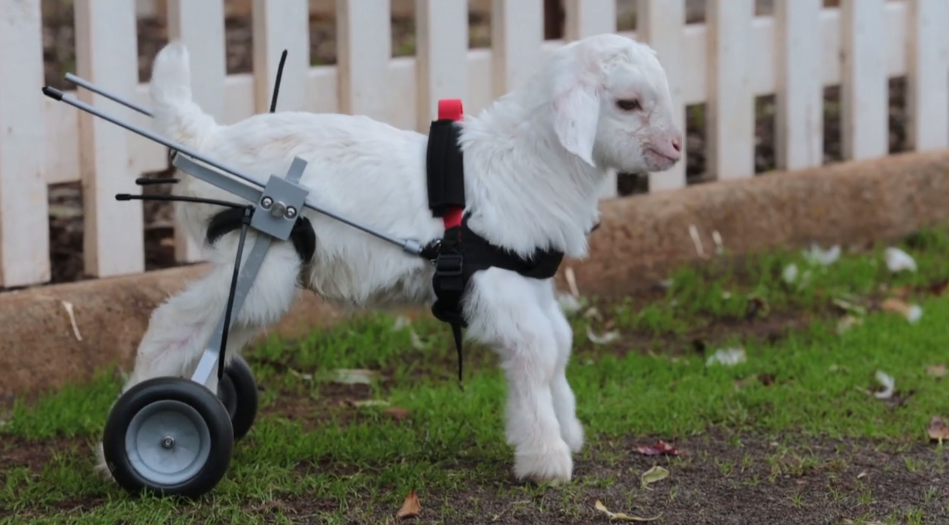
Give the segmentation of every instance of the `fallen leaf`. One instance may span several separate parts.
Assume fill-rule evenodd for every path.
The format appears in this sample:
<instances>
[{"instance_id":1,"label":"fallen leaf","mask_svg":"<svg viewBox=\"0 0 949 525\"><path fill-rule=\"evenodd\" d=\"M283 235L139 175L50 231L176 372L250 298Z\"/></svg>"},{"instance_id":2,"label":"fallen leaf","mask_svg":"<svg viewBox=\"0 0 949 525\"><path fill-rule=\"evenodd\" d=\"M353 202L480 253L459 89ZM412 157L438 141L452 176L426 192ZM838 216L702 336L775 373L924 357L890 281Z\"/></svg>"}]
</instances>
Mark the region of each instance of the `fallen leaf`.
<instances>
[{"instance_id":1,"label":"fallen leaf","mask_svg":"<svg viewBox=\"0 0 949 525\"><path fill-rule=\"evenodd\" d=\"M636 449L639 454L646 456L657 456L664 455L677 456L678 452L677 448L660 440L656 444L647 446L637 446Z\"/></svg>"},{"instance_id":2,"label":"fallen leaf","mask_svg":"<svg viewBox=\"0 0 949 525\"><path fill-rule=\"evenodd\" d=\"M411 324L411 322L409 318L403 315L399 315L395 320L393 327L393 331L399 331Z\"/></svg>"},{"instance_id":3,"label":"fallen leaf","mask_svg":"<svg viewBox=\"0 0 949 525\"><path fill-rule=\"evenodd\" d=\"M846 312L851 312L861 316L866 314L866 310L863 306L855 304L842 298L833 298L833 304L837 306Z\"/></svg>"},{"instance_id":4,"label":"fallen leaf","mask_svg":"<svg viewBox=\"0 0 949 525\"><path fill-rule=\"evenodd\" d=\"M899 299L893 298L888 298L882 302L880 306L881 310L902 315L910 322L914 323L918 322L922 315L922 310L920 306L909 304Z\"/></svg>"},{"instance_id":5,"label":"fallen leaf","mask_svg":"<svg viewBox=\"0 0 949 525\"><path fill-rule=\"evenodd\" d=\"M725 249L721 235L717 230L713 230L712 235L713 241L716 247L716 255L722 255L725 253Z\"/></svg>"},{"instance_id":6,"label":"fallen leaf","mask_svg":"<svg viewBox=\"0 0 949 525\"><path fill-rule=\"evenodd\" d=\"M557 294L557 300L563 312L569 315L579 311L583 306L580 300L572 294L562 292Z\"/></svg>"},{"instance_id":7,"label":"fallen leaf","mask_svg":"<svg viewBox=\"0 0 949 525\"><path fill-rule=\"evenodd\" d=\"M944 440L949 440L949 425L939 416L933 416L927 428L929 439L937 441L941 445Z\"/></svg>"},{"instance_id":8,"label":"fallen leaf","mask_svg":"<svg viewBox=\"0 0 949 525\"><path fill-rule=\"evenodd\" d=\"M770 310L768 303L763 298L756 296L751 296L748 305L746 312L745 319L748 320L767 317Z\"/></svg>"},{"instance_id":9,"label":"fallen leaf","mask_svg":"<svg viewBox=\"0 0 949 525\"><path fill-rule=\"evenodd\" d=\"M706 365L710 366L716 363L728 366L732 366L746 361L746 355L744 349L740 348L730 348L728 349L719 349L711 356L707 360Z\"/></svg>"},{"instance_id":10,"label":"fallen leaf","mask_svg":"<svg viewBox=\"0 0 949 525\"><path fill-rule=\"evenodd\" d=\"M841 253L841 249L839 245L835 245L830 248L825 250L814 244L809 250L805 251L803 255L809 263L824 266L828 266L837 261Z\"/></svg>"},{"instance_id":11,"label":"fallen leaf","mask_svg":"<svg viewBox=\"0 0 949 525\"><path fill-rule=\"evenodd\" d=\"M395 517L402 519L414 517L419 515L421 508L420 503L415 491L412 489L406 497L402 506L397 513Z\"/></svg>"},{"instance_id":12,"label":"fallen leaf","mask_svg":"<svg viewBox=\"0 0 949 525\"><path fill-rule=\"evenodd\" d=\"M690 224L688 230L689 228L689 234L693 242L696 252L700 258L707 258L697 229L694 224Z\"/></svg>"},{"instance_id":13,"label":"fallen leaf","mask_svg":"<svg viewBox=\"0 0 949 525\"><path fill-rule=\"evenodd\" d=\"M771 386L775 381L775 376L771 374L766 374L762 373L757 376L758 380L760 381L763 386Z\"/></svg>"},{"instance_id":14,"label":"fallen leaf","mask_svg":"<svg viewBox=\"0 0 949 525\"><path fill-rule=\"evenodd\" d=\"M898 248L890 247L885 250L884 256L887 267L892 272L908 271L915 272L917 268L915 261L911 256Z\"/></svg>"},{"instance_id":15,"label":"fallen leaf","mask_svg":"<svg viewBox=\"0 0 949 525\"><path fill-rule=\"evenodd\" d=\"M373 400L361 400L353 401L352 404L355 407L367 407L384 406L388 406L389 402L385 400Z\"/></svg>"},{"instance_id":16,"label":"fallen leaf","mask_svg":"<svg viewBox=\"0 0 949 525\"><path fill-rule=\"evenodd\" d=\"M659 519L662 515L661 513L655 517L651 518L644 518L635 516L631 516L623 513L614 513L608 510L599 499L595 503L595 508L608 516L610 520L628 521L637 522L647 522Z\"/></svg>"},{"instance_id":17,"label":"fallen leaf","mask_svg":"<svg viewBox=\"0 0 949 525\"><path fill-rule=\"evenodd\" d=\"M391 407L384 410L383 413L397 420L408 418L411 414L409 410L402 407Z\"/></svg>"},{"instance_id":18,"label":"fallen leaf","mask_svg":"<svg viewBox=\"0 0 949 525\"><path fill-rule=\"evenodd\" d=\"M875 378L884 386L884 390L879 392L874 392L874 396L878 399L884 400L889 399L893 396L895 387L895 381L893 377L882 371L876 371Z\"/></svg>"},{"instance_id":19,"label":"fallen leaf","mask_svg":"<svg viewBox=\"0 0 949 525\"><path fill-rule=\"evenodd\" d=\"M378 373L374 371L365 369L337 369L335 372L334 382L344 384L370 384L376 377Z\"/></svg>"},{"instance_id":20,"label":"fallen leaf","mask_svg":"<svg viewBox=\"0 0 949 525\"><path fill-rule=\"evenodd\" d=\"M74 307L72 303L65 301L61 301L61 303L67 312L70 320L71 325L74 335L78 341L82 342L82 337L79 331L74 312Z\"/></svg>"},{"instance_id":21,"label":"fallen leaf","mask_svg":"<svg viewBox=\"0 0 949 525\"><path fill-rule=\"evenodd\" d=\"M417 350L424 350L425 346L419 335L412 329L410 332L410 342L413 348Z\"/></svg>"},{"instance_id":22,"label":"fallen leaf","mask_svg":"<svg viewBox=\"0 0 949 525\"><path fill-rule=\"evenodd\" d=\"M589 340L595 344L600 345L607 344L615 341L619 339L620 335L618 331L610 331L600 335L593 333L592 329L588 326L586 331Z\"/></svg>"},{"instance_id":23,"label":"fallen leaf","mask_svg":"<svg viewBox=\"0 0 949 525\"><path fill-rule=\"evenodd\" d=\"M670 474L668 470L660 466L656 465L644 472L641 476L641 481L643 488L649 488L648 485L667 478Z\"/></svg>"},{"instance_id":24,"label":"fallen leaf","mask_svg":"<svg viewBox=\"0 0 949 525\"><path fill-rule=\"evenodd\" d=\"M938 364L936 365L931 365L926 368L926 374L938 378L944 378L947 374L947 366L944 364Z\"/></svg>"},{"instance_id":25,"label":"fallen leaf","mask_svg":"<svg viewBox=\"0 0 949 525\"><path fill-rule=\"evenodd\" d=\"M787 284L791 284L795 282L797 278L798 274L798 269L796 263L791 263L784 268L782 272L782 278Z\"/></svg>"},{"instance_id":26,"label":"fallen leaf","mask_svg":"<svg viewBox=\"0 0 949 525\"><path fill-rule=\"evenodd\" d=\"M862 319L850 315L846 315L838 321L837 325L836 330L838 334L842 334L850 330L853 326L860 325L863 323Z\"/></svg>"},{"instance_id":27,"label":"fallen leaf","mask_svg":"<svg viewBox=\"0 0 949 525\"><path fill-rule=\"evenodd\" d=\"M575 297L579 298L580 295L578 287L576 283L575 273L572 267L567 267L564 272L565 276L569 289L570 293Z\"/></svg>"},{"instance_id":28,"label":"fallen leaf","mask_svg":"<svg viewBox=\"0 0 949 525\"><path fill-rule=\"evenodd\" d=\"M949 292L949 280L945 280L947 281L942 281L932 284L927 287L929 292L933 294L938 296L945 295Z\"/></svg>"},{"instance_id":29,"label":"fallen leaf","mask_svg":"<svg viewBox=\"0 0 949 525\"><path fill-rule=\"evenodd\" d=\"M302 373L292 368L289 368L289 372L294 376L300 379L308 381L313 379L313 374L307 373Z\"/></svg>"}]
</instances>

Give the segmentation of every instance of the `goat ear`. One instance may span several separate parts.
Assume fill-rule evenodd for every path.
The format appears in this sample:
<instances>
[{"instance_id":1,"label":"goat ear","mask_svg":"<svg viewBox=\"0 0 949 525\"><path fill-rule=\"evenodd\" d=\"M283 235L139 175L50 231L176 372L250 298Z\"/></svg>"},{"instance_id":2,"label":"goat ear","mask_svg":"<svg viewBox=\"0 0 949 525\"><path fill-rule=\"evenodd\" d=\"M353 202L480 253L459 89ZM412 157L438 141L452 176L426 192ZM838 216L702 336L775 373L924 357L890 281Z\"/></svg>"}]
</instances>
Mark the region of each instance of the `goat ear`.
<instances>
[{"instance_id":1,"label":"goat ear","mask_svg":"<svg viewBox=\"0 0 949 525\"><path fill-rule=\"evenodd\" d=\"M600 105L599 97L594 84L576 82L553 99L553 127L559 141L564 148L591 166L596 167L592 157L598 125Z\"/></svg>"}]
</instances>

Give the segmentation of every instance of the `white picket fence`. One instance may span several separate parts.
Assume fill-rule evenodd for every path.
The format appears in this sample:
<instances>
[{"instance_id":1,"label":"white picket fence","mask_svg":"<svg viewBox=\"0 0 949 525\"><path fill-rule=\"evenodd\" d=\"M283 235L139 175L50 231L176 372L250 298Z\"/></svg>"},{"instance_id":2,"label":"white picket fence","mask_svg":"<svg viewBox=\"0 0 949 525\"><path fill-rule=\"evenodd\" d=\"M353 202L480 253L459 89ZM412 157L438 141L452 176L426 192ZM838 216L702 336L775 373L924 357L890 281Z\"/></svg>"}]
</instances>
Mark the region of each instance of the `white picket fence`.
<instances>
[{"instance_id":1,"label":"white picket fence","mask_svg":"<svg viewBox=\"0 0 949 525\"><path fill-rule=\"evenodd\" d=\"M888 154L887 77L908 77L911 148L918 150L949 147L949 52L945 27L949 20L949 0L841 0L839 8L824 8L822 0L775 0L774 16L755 17L753 0L707 0L706 23L685 25L685 0L638 0L638 28L630 36L654 45L669 75L681 127L685 128L685 105L706 103L708 171L719 180L751 177L754 173L754 97L777 93L777 148L779 169L803 168L822 164L822 88L842 85L844 155L848 160L878 157ZM492 0L492 48L468 49L468 0L416 0L416 57L391 58L390 0L336 0L338 65L309 67L308 0L253 0L253 74L225 75L224 0L167 0L169 37L185 41L192 53L196 99L221 122L230 123L267 110L280 53L289 52L280 92L279 109L366 114L400 127L426 131L438 98L462 98L467 112L475 113L525 78L543 56L563 42L543 40L543 0ZM82 180L85 229L85 273L101 277L144 271L142 206L114 201L115 193L134 192L136 175L167 168L166 149L114 125L42 96L43 58L40 0L1 0L0 5L0 286L11 287L43 283L50 278L47 184ZM146 87L137 82L136 3L129 0L75 0L77 75L147 106ZM566 0L566 40L616 29L616 0ZM684 162L670 172L649 175L650 192L685 186ZM146 118L81 89L79 98L144 126ZM181 262L201 259L196 247L176 237L176 255Z\"/></svg>"}]
</instances>

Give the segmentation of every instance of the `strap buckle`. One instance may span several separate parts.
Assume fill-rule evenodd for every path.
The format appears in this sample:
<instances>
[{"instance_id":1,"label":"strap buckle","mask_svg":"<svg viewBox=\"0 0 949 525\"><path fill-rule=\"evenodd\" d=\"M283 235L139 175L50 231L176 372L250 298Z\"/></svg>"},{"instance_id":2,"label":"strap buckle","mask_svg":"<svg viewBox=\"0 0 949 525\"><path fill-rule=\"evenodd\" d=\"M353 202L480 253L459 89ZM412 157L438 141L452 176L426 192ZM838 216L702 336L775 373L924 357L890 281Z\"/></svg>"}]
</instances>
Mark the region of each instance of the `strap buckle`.
<instances>
[{"instance_id":1,"label":"strap buckle","mask_svg":"<svg viewBox=\"0 0 949 525\"><path fill-rule=\"evenodd\" d=\"M463 265L463 256L459 254L439 254L435 262L436 275L442 277L458 277L462 275Z\"/></svg>"}]
</instances>

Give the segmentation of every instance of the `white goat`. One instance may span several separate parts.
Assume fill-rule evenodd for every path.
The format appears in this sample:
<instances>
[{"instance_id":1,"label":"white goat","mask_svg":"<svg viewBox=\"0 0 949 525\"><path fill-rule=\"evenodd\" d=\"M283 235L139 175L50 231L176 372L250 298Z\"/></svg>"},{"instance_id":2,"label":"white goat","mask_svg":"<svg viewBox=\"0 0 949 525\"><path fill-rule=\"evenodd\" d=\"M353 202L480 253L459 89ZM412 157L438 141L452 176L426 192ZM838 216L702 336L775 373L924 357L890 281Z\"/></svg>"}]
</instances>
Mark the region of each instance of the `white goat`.
<instances>
[{"instance_id":1,"label":"white goat","mask_svg":"<svg viewBox=\"0 0 949 525\"><path fill-rule=\"evenodd\" d=\"M616 34L602 34L561 46L523 86L499 98L477 116L466 116L460 124L470 228L489 241L526 257L536 249L554 248L575 259L587 256L587 234L598 220L598 193L609 169L630 172L667 170L679 160L683 135L673 122L671 98L664 72L652 48ZM443 236L443 222L429 212L425 171L427 136L396 128L363 116L285 112L256 115L229 126L219 125L191 100L189 53L181 43L170 43L156 57L150 86L156 132L265 181L270 174L285 174L294 155L309 162L301 179L315 203L392 235L426 242ZM473 276L463 306L469 325L466 337L490 345L498 354L507 381L506 436L515 451L515 476L541 483L568 482L572 476L572 453L582 448L585 433L575 414L575 398L565 375L572 344L572 329L555 299L553 280L528 279L510 271L492 268ZM278 242L272 247L228 340L228 356L238 353L258 330L276 323L291 307L303 286L329 302L361 308L433 304L432 265L374 237L322 215L307 211L316 237L316 252L310 264L303 266L290 242ZM239 233L232 231L207 249L212 271L155 310L139 348L133 372L124 389L156 376L189 376L224 310ZM191 203L176 205L190 236L203 244L207 221L220 207ZM235 200L233 196L183 173L179 194Z\"/></svg>"}]
</instances>

